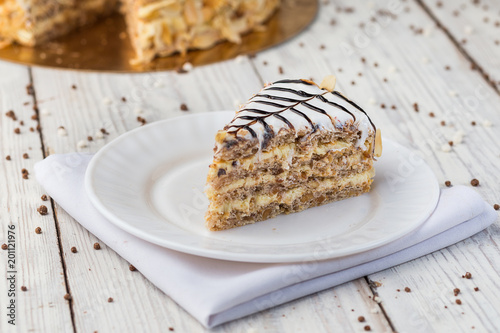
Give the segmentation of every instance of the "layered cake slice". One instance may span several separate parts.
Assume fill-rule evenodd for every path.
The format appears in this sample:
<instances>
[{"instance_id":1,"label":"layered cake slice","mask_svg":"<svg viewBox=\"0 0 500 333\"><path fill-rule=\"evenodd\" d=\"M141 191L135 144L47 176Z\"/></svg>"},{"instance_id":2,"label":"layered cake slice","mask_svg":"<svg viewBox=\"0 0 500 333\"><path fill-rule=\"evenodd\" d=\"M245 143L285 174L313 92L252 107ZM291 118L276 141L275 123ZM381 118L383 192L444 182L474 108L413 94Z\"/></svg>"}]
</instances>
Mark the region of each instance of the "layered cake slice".
<instances>
[{"instance_id":1,"label":"layered cake slice","mask_svg":"<svg viewBox=\"0 0 500 333\"><path fill-rule=\"evenodd\" d=\"M206 216L206 228L214 231L232 228L268 219L283 214L298 212L308 208L356 196L369 191L374 175L373 161L375 156L381 156L381 135L364 110L335 89L335 78L329 75L319 86L308 80L282 80L267 85L236 112L234 119L217 133L213 160L208 173L206 191L210 203Z\"/></svg>"},{"instance_id":2,"label":"layered cake slice","mask_svg":"<svg viewBox=\"0 0 500 333\"><path fill-rule=\"evenodd\" d=\"M159 0L122 0L129 34L137 56L134 62L141 63L146 63L157 57L166 56L178 52L184 54L189 49L206 49L217 43L225 40L235 43L240 43L241 35L256 28L269 18L279 5L280 0L270 0L266 1L258 0Z\"/></svg>"},{"instance_id":3,"label":"layered cake slice","mask_svg":"<svg viewBox=\"0 0 500 333\"><path fill-rule=\"evenodd\" d=\"M93 23L100 17L106 16L116 10L117 6L118 0L67 0L63 1L49 0L0 0L0 47L8 45L15 42L23 45L30 46L39 45L52 39L66 34L78 27Z\"/></svg>"}]
</instances>

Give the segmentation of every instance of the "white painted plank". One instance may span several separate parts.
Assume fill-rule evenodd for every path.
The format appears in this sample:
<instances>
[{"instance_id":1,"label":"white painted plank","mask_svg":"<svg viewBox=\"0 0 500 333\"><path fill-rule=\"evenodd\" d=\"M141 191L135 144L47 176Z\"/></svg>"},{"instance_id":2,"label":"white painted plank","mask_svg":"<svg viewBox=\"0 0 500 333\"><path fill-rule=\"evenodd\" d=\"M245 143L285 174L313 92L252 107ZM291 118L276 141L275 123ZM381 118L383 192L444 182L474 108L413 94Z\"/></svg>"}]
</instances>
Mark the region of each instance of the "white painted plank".
<instances>
[{"instance_id":1,"label":"white painted plank","mask_svg":"<svg viewBox=\"0 0 500 333\"><path fill-rule=\"evenodd\" d=\"M33 176L33 164L43 158L39 133L29 131L30 127L36 128L38 121L32 120L33 110L32 96L27 95L26 88L30 81L27 67L0 62L0 189L0 244L8 243L9 224L15 225L15 247L16 257L15 261L16 281L15 297L8 297L10 285L6 279L10 274L8 251L0 250L0 271L2 272L0 282L0 305L2 317L0 323L0 332L55 332L72 331L72 324L68 303L62 298L66 292L62 265L60 258L54 218L51 213L50 201L43 202L40 197L44 193ZM11 298L16 300L16 326L9 325L6 310ZM49 214L45 216L38 215L36 208L43 204L49 208ZM4 114L13 109L17 118L16 122ZM30 174L28 179L23 179L21 171L25 167ZM35 234L35 227L41 227L42 234ZM13 133L16 128L20 128L20 134ZM29 155L28 159L22 158L25 153ZM22 286L26 287L28 291L21 291ZM7 155L11 157L10 161L5 160ZM22 120L24 125L19 125Z\"/></svg>"},{"instance_id":2,"label":"white painted plank","mask_svg":"<svg viewBox=\"0 0 500 333\"><path fill-rule=\"evenodd\" d=\"M136 75L111 75L34 69L34 81L41 110L45 146L49 153L65 153L77 150L78 142L90 135L94 138L83 151L94 152L114 137L140 125L134 110L139 108L145 111L141 115L149 122L184 114L233 108L263 86L249 61L240 59L215 65L198 68L189 74L163 73ZM178 331L203 331L201 325L169 298L154 287L137 272L129 272L127 262L101 244L103 250L95 251L92 246L97 240L66 214L62 209L58 208L58 218L61 224L62 243L68 271L68 276L73 298L73 306L77 331L124 331L159 331L172 326ZM338 314L338 310L325 301L331 293L317 295L315 299L303 299L266 312L219 327L218 331L245 331L251 328L296 327L306 320L305 328L313 323L307 318L319 318L314 325L320 331L327 331L330 326L343 326L349 316ZM365 305L370 293L362 281L340 288L340 293L345 294L339 302L351 306L361 313L369 313L373 306ZM365 315L374 327L387 328L388 324L381 315ZM111 134L104 139L96 139L95 133L104 128ZM355 287L363 291L351 296L341 290L350 290ZM65 126L68 136L58 136L58 126ZM180 110L181 103L188 105L189 111L185 112ZM71 253L70 248L76 246L78 253ZM108 297L113 297L114 303L107 303ZM316 304L311 309L308 304ZM294 307L302 310L294 311Z\"/></svg>"},{"instance_id":3,"label":"white painted plank","mask_svg":"<svg viewBox=\"0 0 500 333\"><path fill-rule=\"evenodd\" d=\"M500 89L500 2L493 0L489 0L461 2L449 2L441 1L421 0L439 22L453 37L461 46L477 63L484 72L488 75L490 80Z\"/></svg>"},{"instance_id":4,"label":"white painted plank","mask_svg":"<svg viewBox=\"0 0 500 333\"><path fill-rule=\"evenodd\" d=\"M396 17L377 14L380 9L387 12L392 2L376 2L377 8L361 2L331 1L322 10L318 20L308 32L279 48L261 53L254 61L258 71L266 82L287 77L312 77L319 81L326 74L335 72L339 89L367 110L386 136L418 151L432 167L441 183L448 179L454 184L470 185L471 178L478 178L481 184L477 189L491 204L500 202L498 175L500 160L498 146L500 119L498 108L500 97L476 71L471 71L469 61L463 57L421 8L413 2L400 2ZM498 257L499 231L498 221L494 226L466 241L433 254L372 276L373 280L382 280L383 286L378 290L385 310L398 332L465 331L473 326L496 332L500 326L500 305L497 285L500 278L500 261L490 259ZM470 288L460 277L467 271L474 273L474 281L487 295L467 292L461 307L464 314L449 311L443 307L435 306L436 289L451 293L455 287ZM460 131L465 133L463 143L455 144L447 154L440 149ZM406 285L414 291L409 295L395 294L397 288L403 289ZM424 28L425 33L415 34L409 26L414 25L415 29ZM420 112L415 112L413 106L417 101ZM484 121L491 123L492 127L483 126ZM442 120L446 122L445 126L439 125ZM331 25L332 18L337 24ZM347 6L354 9L346 11Z\"/></svg>"}]
</instances>

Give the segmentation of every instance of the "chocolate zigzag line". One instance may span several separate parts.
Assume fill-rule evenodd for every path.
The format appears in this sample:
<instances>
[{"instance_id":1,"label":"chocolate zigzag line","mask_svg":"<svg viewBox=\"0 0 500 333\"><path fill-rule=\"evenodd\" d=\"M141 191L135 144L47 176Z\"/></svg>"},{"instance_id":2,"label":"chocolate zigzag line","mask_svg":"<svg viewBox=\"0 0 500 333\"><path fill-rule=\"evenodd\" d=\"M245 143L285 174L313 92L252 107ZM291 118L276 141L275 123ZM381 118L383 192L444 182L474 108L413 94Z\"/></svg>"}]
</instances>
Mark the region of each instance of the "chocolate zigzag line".
<instances>
[{"instance_id":1,"label":"chocolate zigzag line","mask_svg":"<svg viewBox=\"0 0 500 333\"><path fill-rule=\"evenodd\" d=\"M354 121L356 121L354 114L341 105L327 100L323 95L329 92L327 91L321 94L313 94L307 93L301 90L296 90L289 88L271 86L280 83L298 83L308 85L312 85L312 83L301 80L280 80L265 88L264 91L282 91L291 93L305 98L304 100L294 99L266 94L259 93L252 97L248 104L252 102L271 106L283 109L278 111L267 111L251 108L244 108L238 111L238 113L245 111L262 115L263 116L241 115L243 116L236 115L232 122L237 119L248 120L248 123L239 125L229 124L224 128L230 133L236 133L242 129L246 129L251 133L252 137L257 138L257 133L249 127L258 122L265 128L264 139L261 148L265 148L269 139L276 135L269 125L265 122L266 117L273 116L284 122L290 129L294 130L293 124L280 113L289 110L301 116L308 121L312 128L313 133L317 130L317 127L305 113L298 111L295 107L300 104L314 111L328 116L334 122L326 111L310 104L306 102L316 98L327 104L331 105L347 113L352 116ZM365 111L356 104L334 90L332 93L348 103L366 115L374 130L377 129ZM270 101L256 99L260 97L271 100L277 100L295 103L287 106ZM233 130L229 129L236 128Z\"/></svg>"}]
</instances>

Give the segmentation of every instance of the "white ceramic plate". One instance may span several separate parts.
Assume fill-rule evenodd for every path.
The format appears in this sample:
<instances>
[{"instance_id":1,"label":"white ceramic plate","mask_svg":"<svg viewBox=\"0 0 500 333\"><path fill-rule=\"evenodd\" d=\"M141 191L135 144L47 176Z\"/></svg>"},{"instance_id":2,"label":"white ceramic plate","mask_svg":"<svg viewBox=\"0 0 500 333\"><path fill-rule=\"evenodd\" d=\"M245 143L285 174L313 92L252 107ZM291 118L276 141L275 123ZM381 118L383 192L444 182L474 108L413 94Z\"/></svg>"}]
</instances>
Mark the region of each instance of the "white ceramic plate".
<instances>
[{"instance_id":1,"label":"white ceramic plate","mask_svg":"<svg viewBox=\"0 0 500 333\"><path fill-rule=\"evenodd\" d=\"M210 232L204 228L204 214L208 205L208 200L203 193L208 167L212 160L215 132L232 119L234 112L222 111L180 117L154 123L131 131L119 137L100 150L91 161L86 173L86 189L91 201L100 212L113 223L124 230L144 240L175 250L196 255L227 260L251 262L290 262L320 260L348 255L365 251L381 246L407 234L422 224L435 208L439 195L439 187L436 178L427 164L415 154L396 143L385 138L383 155L376 163L376 175L371 192L360 196L242 227L224 231Z\"/></svg>"}]
</instances>

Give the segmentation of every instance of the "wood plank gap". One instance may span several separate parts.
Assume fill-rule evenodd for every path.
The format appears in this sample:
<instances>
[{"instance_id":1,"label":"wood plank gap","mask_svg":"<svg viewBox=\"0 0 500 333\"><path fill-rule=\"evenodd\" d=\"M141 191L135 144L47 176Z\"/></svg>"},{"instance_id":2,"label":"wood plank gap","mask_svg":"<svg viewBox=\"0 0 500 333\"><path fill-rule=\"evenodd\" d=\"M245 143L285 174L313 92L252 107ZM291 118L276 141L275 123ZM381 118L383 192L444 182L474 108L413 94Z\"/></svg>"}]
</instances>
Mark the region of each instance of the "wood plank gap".
<instances>
[{"instance_id":1,"label":"wood plank gap","mask_svg":"<svg viewBox=\"0 0 500 333\"><path fill-rule=\"evenodd\" d=\"M57 216L55 204L54 200L51 197L50 200L57 238L58 247L63 270L65 285L66 290L67 294L71 295L71 291L69 283L65 259L61 240L61 236L59 224ZM38 108L38 104L36 94L36 90L34 84L32 72L32 68L28 66L28 72L33 102L33 107L34 111L37 116L37 129L39 134L41 145L43 158L45 159L47 156L43 138L43 132L40 120L40 113ZM77 333L74 315L73 304L71 297L68 302L73 330L74 333Z\"/></svg>"},{"instance_id":2,"label":"wood plank gap","mask_svg":"<svg viewBox=\"0 0 500 333\"><path fill-rule=\"evenodd\" d=\"M489 75L486 72L479 64L462 46L454 37L449 31L438 19L434 14L430 8L421 0L415 0L416 2L429 17L435 22L437 27L443 31L448 38L455 46L464 57L470 62L486 81L496 92L496 93L500 95L500 90L497 86L494 81L491 80Z\"/></svg>"},{"instance_id":3,"label":"wood plank gap","mask_svg":"<svg viewBox=\"0 0 500 333\"><path fill-rule=\"evenodd\" d=\"M379 297L378 293L376 290L377 287L374 281L373 281L367 276L364 277L364 278L367 284L372 292L373 298L372 298L378 305L383 315L387 321L392 331L393 332L397 332L392 322L384 308L382 304L375 301L375 297Z\"/></svg>"},{"instance_id":4,"label":"wood plank gap","mask_svg":"<svg viewBox=\"0 0 500 333\"><path fill-rule=\"evenodd\" d=\"M251 67L261 83L263 86L265 83L265 81L258 70L258 69L255 62L256 57L254 57L248 56Z\"/></svg>"}]
</instances>

